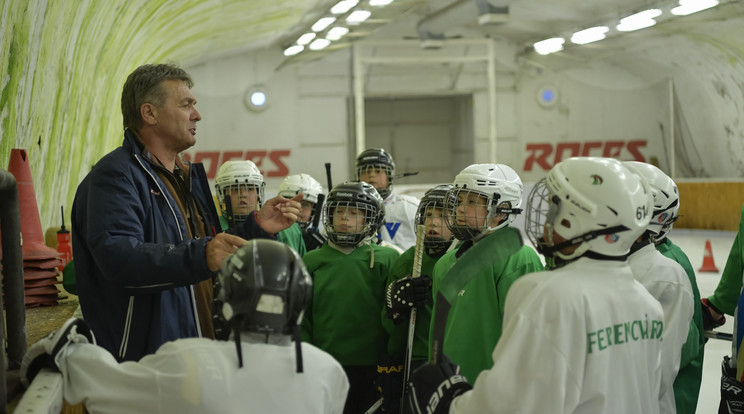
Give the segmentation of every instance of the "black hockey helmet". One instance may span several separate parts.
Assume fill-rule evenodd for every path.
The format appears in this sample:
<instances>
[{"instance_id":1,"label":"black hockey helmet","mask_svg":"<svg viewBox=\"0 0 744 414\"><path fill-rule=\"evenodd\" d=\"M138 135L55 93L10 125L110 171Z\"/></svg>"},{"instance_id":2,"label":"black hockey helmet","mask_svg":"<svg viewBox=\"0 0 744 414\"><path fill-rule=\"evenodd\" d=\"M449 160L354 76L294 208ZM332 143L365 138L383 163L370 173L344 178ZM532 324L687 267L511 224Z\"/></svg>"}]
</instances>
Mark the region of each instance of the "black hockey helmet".
<instances>
[{"instance_id":1,"label":"black hockey helmet","mask_svg":"<svg viewBox=\"0 0 744 414\"><path fill-rule=\"evenodd\" d=\"M415 220L417 225L425 225L427 209L436 208L442 210L442 225L446 227L445 208L445 198L452 195L451 190L453 186L450 184L438 185L428 190L421 199L417 209ZM454 239L454 234L449 239L428 237L424 237L424 247L432 254L444 253Z\"/></svg>"},{"instance_id":2,"label":"black hockey helmet","mask_svg":"<svg viewBox=\"0 0 744 414\"><path fill-rule=\"evenodd\" d=\"M356 165L357 180L361 182L361 176L363 171L368 168L377 168L385 171L387 176L387 186L382 189L377 189L380 195L383 199L387 198L390 194L395 172L395 164L391 155L382 148L372 148L365 150L357 157L355 167Z\"/></svg>"},{"instance_id":3,"label":"black hockey helmet","mask_svg":"<svg viewBox=\"0 0 744 414\"><path fill-rule=\"evenodd\" d=\"M290 247L277 241L265 239L258 239L249 241L223 262L215 286L215 307L227 323L235 337L240 366L242 366L242 355L240 341L240 332L251 332L261 334L280 334L293 335L297 349L298 372L302 372L302 360L300 346L300 326L305 305L312 294L312 280L300 256Z\"/></svg>"},{"instance_id":4,"label":"black hockey helmet","mask_svg":"<svg viewBox=\"0 0 744 414\"><path fill-rule=\"evenodd\" d=\"M324 224L329 240L338 246L352 247L356 246L366 238L373 236L383 224L385 211L383 201L376 189L366 182L355 181L348 181L333 187L329 193L324 208ZM364 214L364 227L358 232L343 232L334 227L334 213L338 207L355 208Z\"/></svg>"}]
</instances>

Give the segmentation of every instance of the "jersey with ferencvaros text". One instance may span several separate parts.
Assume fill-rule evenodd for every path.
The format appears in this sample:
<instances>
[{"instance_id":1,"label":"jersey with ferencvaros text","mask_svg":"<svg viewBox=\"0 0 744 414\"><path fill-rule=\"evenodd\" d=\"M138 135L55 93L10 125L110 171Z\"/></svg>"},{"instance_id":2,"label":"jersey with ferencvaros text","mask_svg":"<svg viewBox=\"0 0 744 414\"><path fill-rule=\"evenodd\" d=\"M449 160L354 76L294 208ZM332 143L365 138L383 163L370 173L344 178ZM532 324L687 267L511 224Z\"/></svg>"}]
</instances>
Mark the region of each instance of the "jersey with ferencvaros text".
<instances>
[{"instance_id":1,"label":"jersey with ferencvaros text","mask_svg":"<svg viewBox=\"0 0 744 414\"><path fill-rule=\"evenodd\" d=\"M498 414L529 413L580 414L659 413L661 338L663 331L663 313L661 306L634 277L626 262L581 258L558 269L525 275L513 284L507 296L502 337L493 353L494 366L477 377L473 389L454 400L449 413Z\"/></svg>"}]
</instances>

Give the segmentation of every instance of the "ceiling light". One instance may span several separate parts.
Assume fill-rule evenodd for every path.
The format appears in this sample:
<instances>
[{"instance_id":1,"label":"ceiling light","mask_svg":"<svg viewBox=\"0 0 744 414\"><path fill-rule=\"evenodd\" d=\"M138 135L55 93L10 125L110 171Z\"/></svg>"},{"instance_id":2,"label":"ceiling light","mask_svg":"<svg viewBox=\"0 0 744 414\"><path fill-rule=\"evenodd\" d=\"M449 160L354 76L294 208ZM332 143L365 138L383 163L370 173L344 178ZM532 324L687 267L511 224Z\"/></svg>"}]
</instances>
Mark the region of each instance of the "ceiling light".
<instances>
[{"instance_id":1,"label":"ceiling light","mask_svg":"<svg viewBox=\"0 0 744 414\"><path fill-rule=\"evenodd\" d=\"M572 43L577 44L585 44L601 40L605 38L605 33L609 32L609 28L605 26L597 26L580 31L573 34L570 39Z\"/></svg>"},{"instance_id":2,"label":"ceiling light","mask_svg":"<svg viewBox=\"0 0 744 414\"><path fill-rule=\"evenodd\" d=\"M559 51L563 49L563 44L565 43L565 39L558 37L537 42L533 44L533 48L538 54L545 55Z\"/></svg>"},{"instance_id":3,"label":"ceiling light","mask_svg":"<svg viewBox=\"0 0 744 414\"><path fill-rule=\"evenodd\" d=\"M331 43L329 39L317 39L312 42L308 47L312 50L319 50L323 49L329 45Z\"/></svg>"},{"instance_id":4,"label":"ceiling light","mask_svg":"<svg viewBox=\"0 0 744 414\"><path fill-rule=\"evenodd\" d=\"M326 39L333 40L338 40L349 32L349 28L337 26L332 28L328 31L326 35Z\"/></svg>"},{"instance_id":5,"label":"ceiling light","mask_svg":"<svg viewBox=\"0 0 744 414\"><path fill-rule=\"evenodd\" d=\"M299 45L306 45L316 37L315 33L309 32L311 33L306 33L299 37L296 42Z\"/></svg>"},{"instance_id":6,"label":"ceiling light","mask_svg":"<svg viewBox=\"0 0 744 414\"><path fill-rule=\"evenodd\" d=\"M343 14L347 12L352 8L358 4L358 0L341 0L334 6L330 9L331 13L336 14Z\"/></svg>"},{"instance_id":7,"label":"ceiling light","mask_svg":"<svg viewBox=\"0 0 744 414\"><path fill-rule=\"evenodd\" d=\"M659 16L663 12L659 9L649 9L624 18L620 20L620 24L616 25L616 29L620 31L633 31L652 26L656 24L654 18Z\"/></svg>"},{"instance_id":8,"label":"ceiling light","mask_svg":"<svg viewBox=\"0 0 744 414\"><path fill-rule=\"evenodd\" d=\"M676 7L671 10L671 13L675 15L683 16L704 10L715 6L719 4L719 0L680 0L679 2L680 6Z\"/></svg>"},{"instance_id":9,"label":"ceiling light","mask_svg":"<svg viewBox=\"0 0 744 414\"><path fill-rule=\"evenodd\" d=\"M332 24L337 19L334 17L323 17L313 24L311 28L314 32L318 32L322 31Z\"/></svg>"},{"instance_id":10,"label":"ceiling light","mask_svg":"<svg viewBox=\"0 0 744 414\"><path fill-rule=\"evenodd\" d=\"M298 45L293 45L284 50L283 54L285 55L283 56L293 56L303 51L304 50L304 46Z\"/></svg>"},{"instance_id":11,"label":"ceiling light","mask_svg":"<svg viewBox=\"0 0 744 414\"><path fill-rule=\"evenodd\" d=\"M385 6L390 4L394 0L369 0L369 5L372 6Z\"/></svg>"},{"instance_id":12,"label":"ceiling light","mask_svg":"<svg viewBox=\"0 0 744 414\"><path fill-rule=\"evenodd\" d=\"M353 12L346 18L347 23L352 24L357 24L362 22L366 20L371 15L371 11L361 10L357 10Z\"/></svg>"}]
</instances>

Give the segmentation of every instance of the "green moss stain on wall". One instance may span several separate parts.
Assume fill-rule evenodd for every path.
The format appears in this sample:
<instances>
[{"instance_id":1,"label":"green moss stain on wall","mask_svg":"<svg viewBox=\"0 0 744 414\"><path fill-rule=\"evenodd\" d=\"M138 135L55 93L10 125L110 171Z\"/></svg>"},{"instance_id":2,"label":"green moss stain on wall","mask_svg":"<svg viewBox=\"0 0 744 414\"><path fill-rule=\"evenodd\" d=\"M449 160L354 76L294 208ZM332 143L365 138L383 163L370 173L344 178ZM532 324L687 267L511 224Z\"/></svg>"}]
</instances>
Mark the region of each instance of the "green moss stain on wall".
<instances>
[{"instance_id":1,"label":"green moss stain on wall","mask_svg":"<svg viewBox=\"0 0 744 414\"><path fill-rule=\"evenodd\" d=\"M24 148L28 153L43 229L60 224L59 207L64 204L67 226L76 187L97 160L120 144L122 139L122 121L120 109L121 88L128 74L140 64L171 61L182 64L209 55L252 45L267 45L285 29L298 23L305 12L318 1L312 0L106 0L5 0L0 7L0 166L6 169L12 148Z\"/></svg>"}]
</instances>

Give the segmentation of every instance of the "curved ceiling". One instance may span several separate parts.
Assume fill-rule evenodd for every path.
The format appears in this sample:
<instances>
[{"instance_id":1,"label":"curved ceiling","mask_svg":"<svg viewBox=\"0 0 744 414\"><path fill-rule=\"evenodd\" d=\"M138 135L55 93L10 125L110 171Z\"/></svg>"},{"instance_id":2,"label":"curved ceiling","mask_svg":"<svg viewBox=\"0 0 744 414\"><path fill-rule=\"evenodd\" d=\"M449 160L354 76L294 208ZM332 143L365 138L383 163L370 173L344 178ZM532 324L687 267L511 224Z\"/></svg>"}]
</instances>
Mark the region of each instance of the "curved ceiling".
<instances>
[{"instance_id":1,"label":"curved ceiling","mask_svg":"<svg viewBox=\"0 0 744 414\"><path fill-rule=\"evenodd\" d=\"M56 223L59 204L69 211L76 186L94 162L121 142L120 88L129 72L143 63L165 61L191 63L262 47L286 47L337 1L320 0L115 0L43 1L11 0L3 2L0 17L0 63L2 78L0 85L0 159L5 164L12 148L27 148L39 203L52 205L41 213L44 226ZM649 66L664 66L696 77L715 69L712 64L684 52L665 49L664 39L672 36L688 38L690 45L704 45L707 54L718 53L730 56L730 64L741 66L744 47L741 18L744 8L741 1L724 1L714 10L661 23L649 30L614 37L587 47L572 47L552 56L537 56L527 48L531 42L623 16L658 3L668 7L673 1L619 0L489 0L493 5L510 7L507 21L501 24L479 25L473 15L478 0L396 0L390 7L378 10L370 21L355 28L338 47L348 46L350 40L371 36L377 38L415 37L424 31L445 36L490 37L513 43L522 61L561 71L599 58L622 65L643 79L656 76ZM321 57L329 51L306 54L293 60L300 61ZM727 93L735 93L734 86L742 83L734 80Z\"/></svg>"}]
</instances>

